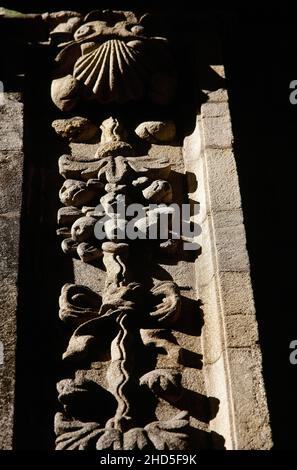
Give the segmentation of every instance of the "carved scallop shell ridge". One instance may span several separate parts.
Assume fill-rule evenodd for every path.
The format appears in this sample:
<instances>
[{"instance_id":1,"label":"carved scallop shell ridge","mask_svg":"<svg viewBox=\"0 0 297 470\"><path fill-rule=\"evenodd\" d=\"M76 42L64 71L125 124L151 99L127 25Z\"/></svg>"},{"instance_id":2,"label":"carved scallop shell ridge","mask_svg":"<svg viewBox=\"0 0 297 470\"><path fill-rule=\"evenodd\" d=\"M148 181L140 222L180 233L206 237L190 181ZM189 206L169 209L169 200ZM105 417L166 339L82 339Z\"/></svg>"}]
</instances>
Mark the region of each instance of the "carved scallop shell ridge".
<instances>
[{"instance_id":1,"label":"carved scallop shell ridge","mask_svg":"<svg viewBox=\"0 0 297 470\"><path fill-rule=\"evenodd\" d=\"M143 98L145 77L148 73L139 52L131 45L127 44L123 41L114 39L105 42L92 51L80 57L77 61L74 68L74 76L77 80L82 82L93 91L98 101L102 103L108 103L112 101L121 102L125 102L131 100L137 100Z\"/></svg>"}]
</instances>

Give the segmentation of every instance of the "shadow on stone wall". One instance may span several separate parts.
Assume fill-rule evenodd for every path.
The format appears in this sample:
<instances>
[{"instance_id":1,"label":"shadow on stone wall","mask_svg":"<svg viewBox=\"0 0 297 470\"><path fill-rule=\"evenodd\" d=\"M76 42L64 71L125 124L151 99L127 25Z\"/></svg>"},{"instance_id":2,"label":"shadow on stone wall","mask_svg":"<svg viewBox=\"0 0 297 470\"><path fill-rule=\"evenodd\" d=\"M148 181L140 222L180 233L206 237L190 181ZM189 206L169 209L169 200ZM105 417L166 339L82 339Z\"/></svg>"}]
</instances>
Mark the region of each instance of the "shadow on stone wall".
<instances>
[{"instance_id":1,"label":"shadow on stone wall","mask_svg":"<svg viewBox=\"0 0 297 470\"><path fill-rule=\"evenodd\" d=\"M294 404L296 392L293 385L296 374L294 366L289 363L289 343L297 337L297 322L295 302L296 276L294 257L296 236L291 224L294 217L296 196L292 193L296 185L296 141L297 107L289 103L289 83L297 77L296 44L294 10L288 11L272 8L268 11L246 12L236 16L224 32L226 69L232 123L235 140L235 154L237 161L247 240L260 337L260 344L263 357L263 371L275 449L296 449L296 431L297 409Z\"/></svg>"}]
</instances>

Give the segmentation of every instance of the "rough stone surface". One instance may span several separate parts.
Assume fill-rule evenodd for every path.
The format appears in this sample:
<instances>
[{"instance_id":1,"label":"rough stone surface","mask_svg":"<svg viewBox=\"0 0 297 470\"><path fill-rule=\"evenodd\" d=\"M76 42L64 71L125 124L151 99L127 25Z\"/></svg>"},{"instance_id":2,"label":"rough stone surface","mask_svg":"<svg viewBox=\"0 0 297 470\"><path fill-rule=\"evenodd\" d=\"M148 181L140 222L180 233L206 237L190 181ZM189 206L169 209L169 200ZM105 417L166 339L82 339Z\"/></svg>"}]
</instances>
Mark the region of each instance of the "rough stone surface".
<instances>
[{"instance_id":1,"label":"rough stone surface","mask_svg":"<svg viewBox=\"0 0 297 470\"><path fill-rule=\"evenodd\" d=\"M232 209L237 209L241 207L241 201L237 176L236 166L234 156L231 150L219 150L208 150L207 152L209 187L209 196L211 200L211 208L213 211L222 210L224 211Z\"/></svg>"},{"instance_id":2,"label":"rough stone surface","mask_svg":"<svg viewBox=\"0 0 297 470\"><path fill-rule=\"evenodd\" d=\"M113 243L114 235L107 225L105 232L108 242L98 242L103 255L102 261L105 267L105 277L99 267L90 266L80 255L79 250L84 241L90 247L96 242L88 228L94 217L102 217L91 207L81 209L85 216L75 220L83 202L78 200L83 195L83 190L90 184L99 191L94 200L100 201L104 210L109 211L108 203L114 204L116 198L126 195L133 201L144 201L169 204L173 200L180 203L185 197L184 170L181 147L152 145L148 155L123 156L109 155L98 161L97 177L86 181L65 180L61 201L71 206L59 210L59 219L64 227L67 220L71 225L70 252L78 242L77 253L85 263L74 260L74 285L67 284L62 290L60 301L60 318L64 321L82 323L73 335L63 356L67 360L79 359L81 354L89 356L92 369L79 371L82 386L71 382L72 391L59 395L59 399L65 410L69 414L68 400L73 394L82 396L79 406L83 409L84 405L83 395L88 387L88 377L93 379L112 395L119 405L115 414L110 416L103 440L97 442L97 449L110 447L116 436L109 433L109 423L113 421L120 424L130 420L132 427L128 432L132 435L146 410L134 408L134 400L129 391L140 383L141 388L135 392L141 397L145 386L159 400L154 406L159 428L157 448L161 449L169 438L167 449L184 448L184 444L163 430L164 423L172 429L180 429L187 424L186 419L174 418L176 402L181 410L197 407L201 395L203 402L200 421L198 411L190 414L190 425L208 434L208 399L205 394L204 376L198 370L202 367L200 359L201 355L200 330L196 320L197 296L194 287L194 267L186 261L170 258L168 264L158 266L161 260L156 252L152 272L150 264L146 265L146 252L150 247L143 245L140 251L132 252L133 243ZM102 124L101 145L124 143L124 133L119 133L120 122L111 118ZM102 366L102 356L95 360L91 346L92 338L100 344L103 338L112 334L106 329L117 318L120 328L118 335L103 345L108 364ZM149 370L149 361L145 364L140 376L134 361L135 353L142 354L146 347L149 352L162 350L165 354L157 354L153 370ZM143 281L139 287L133 283L133 266L140 275L152 276L153 286L149 294ZM60 443L61 436L66 435L67 427L58 417L55 427L57 448L67 448L70 442ZM91 287L103 299L93 304L94 296L81 285ZM137 325L131 324L129 319L136 308L139 312ZM146 310L137 306L140 301L151 307L149 311L150 318L146 318ZM178 287L171 280L175 279L185 292L182 300ZM141 444L129 439L129 448L134 449ZM92 145L83 144L86 153L93 152ZM137 429L142 438L150 428ZM88 335L80 334L80 328L88 328ZM87 169L89 163L87 159L80 163ZM195 448L200 448L201 443L196 438ZM93 408L94 419L98 420L98 413ZM178 322L186 331L180 331L181 327L175 327ZM109 320L105 328L101 321ZM73 408L71 417L78 411ZM183 441L190 436L184 433ZM140 220L146 225L146 217ZM135 262L140 265L140 269L135 267ZM140 336L141 341L133 342ZM114 427L118 434L121 429ZM151 407L148 399L147 408Z\"/></svg>"},{"instance_id":3,"label":"rough stone surface","mask_svg":"<svg viewBox=\"0 0 297 470\"><path fill-rule=\"evenodd\" d=\"M216 103L224 101L228 101L228 94L226 89L221 88L216 90L215 91L209 92L209 90L203 90L203 91L207 96L208 94L208 99L207 103L215 102Z\"/></svg>"},{"instance_id":4,"label":"rough stone surface","mask_svg":"<svg viewBox=\"0 0 297 470\"><path fill-rule=\"evenodd\" d=\"M255 345L258 339L258 334L257 327L256 323L251 315L233 315L226 318L226 333L228 345L235 348L250 347Z\"/></svg>"},{"instance_id":5,"label":"rough stone surface","mask_svg":"<svg viewBox=\"0 0 297 470\"><path fill-rule=\"evenodd\" d=\"M135 130L135 133L142 139L147 141L151 143L159 143L157 142L163 143L170 142L174 140L176 135L176 129L175 125L173 121L149 121L141 123Z\"/></svg>"},{"instance_id":6,"label":"rough stone surface","mask_svg":"<svg viewBox=\"0 0 297 470\"><path fill-rule=\"evenodd\" d=\"M1 308L0 319L0 340L3 344L3 364L0 364L0 449L12 449L13 436L14 402L15 376L16 321L17 300L18 294L17 288L20 216L22 193L22 178L23 160L22 145L23 123L23 107L18 94L4 94L5 101L4 105L0 106L0 112L1 118L0 122L1 136L0 143L0 232L1 236L0 251L0 304Z\"/></svg>"},{"instance_id":7,"label":"rough stone surface","mask_svg":"<svg viewBox=\"0 0 297 470\"><path fill-rule=\"evenodd\" d=\"M203 339L204 370L208 395L220 400L218 412L210 423L210 428L225 438L225 449L268 449L272 447L272 442L266 398L262 375L261 353L258 344L258 332L250 277L244 225L236 166L232 146L233 139L226 91L221 89L213 92L207 91L208 100L202 107L193 133L185 139L184 155L191 199L200 203L200 209L197 220L202 229L197 241L201 246L201 253L196 263L196 273L199 295L203 302L202 307L204 316ZM196 187L190 174L195 174L198 180Z\"/></svg>"},{"instance_id":8,"label":"rough stone surface","mask_svg":"<svg viewBox=\"0 0 297 470\"><path fill-rule=\"evenodd\" d=\"M227 114L222 116L214 117L203 117L204 124L203 127L204 140L205 144L208 148L220 148L222 149L231 148L233 143L233 137L231 127L230 117Z\"/></svg>"},{"instance_id":9,"label":"rough stone surface","mask_svg":"<svg viewBox=\"0 0 297 470\"><path fill-rule=\"evenodd\" d=\"M269 419L262 376L261 375L261 353L259 347L255 346L253 347L244 347L228 348L228 360L230 369L230 379L232 384L232 388L234 413L234 424L237 431L236 436L237 441L236 446L237 449L248 450L258 449L267 450L271 448L271 441Z\"/></svg>"},{"instance_id":10,"label":"rough stone surface","mask_svg":"<svg viewBox=\"0 0 297 470\"><path fill-rule=\"evenodd\" d=\"M133 12L105 10L94 12L83 20L83 24L75 30L71 50L64 48L56 58L57 68L51 89L53 101L59 109L66 112L72 110L80 100L85 101L85 86L88 90L87 99L96 101L102 104L121 103L147 98L155 104L168 104L174 96L176 85L176 79L169 45L165 38L150 36L149 30Z\"/></svg>"},{"instance_id":11,"label":"rough stone surface","mask_svg":"<svg viewBox=\"0 0 297 470\"><path fill-rule=\"evenodd\" d=\"M229 113L229 109L228 102L224 100L220 101L222 102L215 102L211 101L209 102L207 101L203 106L203 118L210 117L220 117L224 116L228 117Z\"/></svg>"},{"instance_id":12,"label":"rough stone surface","mask_svg":"<svg viewBox=\"0 0 297 470\"><path fill-rule=\"evenodd\" d=\"M2 151L17 150L22 148L23 143L22 136L23 138L22 129L22 115L20 115L20 111L19 95L15 93L4 93L4 104L0 106L0 133L1 137L0 142L0 150ZM1 158L2 161L2 155Z\"/></svg>"},{"instance_id":13,"label":"rough stone surface","mask_svg":"<svg viewBox=\"0 0 297 470\"><path fill-rule=\"evenodd\" d=\"M255 309L252 290L250 276L249 272L223 272L219 274L220 280L221 294L224 299L225 307L225 315L236 315L240 314L245 315L255 315Z\"/></svg>"},{"instance_id":14,"label":"rough stone surface","mask_svg":"<svg viewBox=\"0 0 297 470\"><path fill-rule=\"evenodd\" d=\"M87 119L82 117L77 116L69 119L60 119L53 121L52 126L58 135L72 142L80 143L83 142L87 142L99 136L99 126L97 126Z\"/></svg>"},{"instance_id":15,"label":"rough stone surface","mask_svg":"<svg viewBox=\"0 0 297 470\"><path fill-rule=\"evenodd\" d=\"M182 449L187 437L188 420L184 412L176 415L176 408L190 411L190 425L200 433L205 433L209 447L209 430L215 431L221 439L220 446L215 439L212 447L231 449L268 449L272 446L266 399L261 370L261 358L250 278L238 181L232 146L233 139L226 90L220 89L214 91L204 90L209 99L201 108L194 133L185 139L183 161L181 147L162 145L162 153L169 158L173 171L169 174L163 161L157 169L163 174L158 176L149 168L155 178L166 179L150 187L147 196L168 196L168 201L184 202L186 180L190 202L200 204L199 214L194 219L200 226L198 241L202 248L195 265L183 259L165 264L157 263L151 276L154 286L151 290L152 314L160 322L154 329L142 328L136 335L127 319L143 295L138 286L130 282L130 261L128 257L128 245L120 246L111 242L102 244L103 261L106 271L87 263L92 252L91 208L80 208L90 200L76 201L77 194L84 197L87 184L90 190L102 190L96 179L99 170L109 183L103 189L111 194L111 200L117 196L116 186L125 177L131 183L131 169L138 171L130 146L123 141L127 153L119 157L117 137L107 146L103 139L95 157L110 157L96 169L89 163L94 157L93 145L71 144L72 151L89 157L79 161L60 159L60 169L70 163L74 175L67 176L83 180L79 185L70 181L64 202L71 204L66 212L60 212L60 219L73 224L72 238L69 251L76 249L82 261L75 259L73 263L73 280L77 285L66 284L60 299L60 319L83 325L82 330L74 331L63 358L79 358L81 353L90 353L91 369L77 369L74 378L62 381L67 387L58 385L59 399L67 415L77 404L68 400L71 395L92 396L91 380L103 403L106 398L103 387L107 387L118 403L116 414L108 423L124 425L134 413L136 425L140 415L134 411L134 397L122 393L129 377L133 379L135 350L133 342L136 336L144 345L165 353L156 355L155 369L142 376L142 382L159 400L155 412L158 421L149 423L143 429L133 428L124 434L124 449L133 449L146 444L149 438L157 448ZM0 229L3 237L0 246L0 301L5 310L0 317L0 339L4 346L4 364L0 364L0 448L12 449L14 410L15 360L19 221L21 201L22 167L22 106L17 95L6 95L5 105L0 108L0 130L3 135L0 146L0 188L1 194ZM66 421L59 412L56 417L57 448L86 448L99 431L97 422ZM71 95L85 79L80 58L71 73L54 82L53 98L60 109L72 109L80 97ZM101 334L100 321L117 306L120 323L119 334L115 337L102 357L92 356L91 339ZM51 25L52 39L57 42L77 29L81 19L75 15ZM97 443L97 450L120 445L119 429L109 425ZM113 75L110 101L117 101L120 77ZM170 428L182 431L168 447L166 441ZM217 65L211 67L220 77L224 77L224 67ZM149 157L160 156L160 145L151 148ZM94 86L94 96L101 103L101 90ZM103 297L94 295L77 283L90 287ZM82 173L89 164L91 175L83 178ZM157 103L159 85L158 81L152 102ZM200 449L203 445L199 438L194 447ZM200 313L197 302L199 297L203 301ZM101 304L105 307L98 319L98 311ZM85 216L76 221L80 209ZM107 367L105 358L110 356L111 365ZM146 182L136 180L135 188ZM82 399L80 407L90 403ZM76 430L84 435L81 442ZM71 432L77 441L73 446ZM86 30L82 29L79 34L86 35Z\"/></svg>"},{"instance_id":16,"label":"rough stone surface","mask_svg":"<svg viewBox=\"0 0 297 470\"><path fill-rule=\"evenodd\" d=\"M245 231L243 225L237 225L233 226L216 229L216 239L217 253L218 267L220 271L244 271L249 269L249 262L247 252L245 246Z\"/></svg>"}]
</instances>

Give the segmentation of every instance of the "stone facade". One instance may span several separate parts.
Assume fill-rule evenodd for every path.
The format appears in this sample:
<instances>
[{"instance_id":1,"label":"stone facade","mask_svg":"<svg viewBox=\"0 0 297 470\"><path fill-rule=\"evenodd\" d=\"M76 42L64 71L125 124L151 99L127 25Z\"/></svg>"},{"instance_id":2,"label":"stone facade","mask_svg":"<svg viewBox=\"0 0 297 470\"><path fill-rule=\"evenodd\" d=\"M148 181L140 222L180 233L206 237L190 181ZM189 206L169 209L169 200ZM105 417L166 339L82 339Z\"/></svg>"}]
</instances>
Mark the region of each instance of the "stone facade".
<instances>
[{"instance_id":1,"label":"stone facade","mask_svg":"<svg viewBox=\"0 0 297 470\"><path fill-rule=\"evenodd\" d=\"M1 98L0 113L0 159L1 165L0 182L1 210L0 214L1 226L1 258L0 269L1 287L0 302L1 306L0 325L0 340L3 347L3 353L0 365L0 429L1 449L12 449L14 422L15 383L15 365L17 334L18 282L20 223L22 200L23 170L23 105L20 93L4 93Z\"/></svg>"},{"instance_id":2,"label":"stone facade","mask_svg":"<svg viewBox=\"0 0 297 470\"><path fill-rule=\"evenodd\" d=\"M246 246L245 233L236 165L232 146L233 140L227 94L225 90L207 91L208 101L202 105L194 133L186 139L185 152L186 168L198 175L200 184L196 190L190 194L191 199L201 201L201 210L196 219L202 228L199 240L202 247L202 251L196 262L196 277L200 296L203 300L203 308L205 324L203 330L203 351L208 395L217 397L220 401L219 411L210 424L211 428L225 437L227 449L270 449L272 445L268 412L261 368L261 353L258 342L258 332L249 269L249 262ZM222 68L215 67L222 73Z\"/></svg>"},{"instance_id":3,"label":"stone facade","mask_svg":"<svg viewBox=\"0 0 297 470\"><path fill-rule=\"evenodd\" d=\"M61 174L61 187L51 187L60 199L57 232L65 258L65 282L56 303L61 323L63 351L58 372L57 401L51 412L55 421L56 449L134 450L139 449L179 450L192 449L269 449L272 445L265 392L262 378L261 361L239 187L234 156L232 130L226 90L222 88L224 67L211 62L210 50L220 56L219 43L212 39L210 47L206 37L199 45L207 62L207 77L215 77L210 87L200 85L195 113L183 102L183 111L194 124L190 133L179 121L179 105L183 99L174 48L168 38L150 34L149 17L131 12L104 10L85 15L73 12L38 17L48 28L52 44L61 48L53 68L51 95L57 110L50 132L57 173ZM1 445L3 449L13 448L13 420L15 365L19 221L21 201L9 192L4 194L3 223L8 221L14 240L9 239L3 260L12 252L8 271L4 265L3 278L11 290L3 321L4 365L0 365L4 430ZM4 138L0 140L7 180L12 172L21 195L22 173L22 104L12 95L7 95L3 111ZM179 208L187 203L193 210L175 225L168 223L166 236L161 236L162 220L172 214L172 204ZM126 211L134 202L141 213L133 227L140 237L136 240L126 233L120 236L118 230L132 224L134 215ZM197 227L193 237L188 232L176 238L177 226ZM17 407L16 424L22 420L22 410ZM56 154L59 147L65 147L68 153ZM187 91L187 96L197 96L194 88ZM126 210L124 215L118 210L121 202Z\"/></svg>"}]
</instances>

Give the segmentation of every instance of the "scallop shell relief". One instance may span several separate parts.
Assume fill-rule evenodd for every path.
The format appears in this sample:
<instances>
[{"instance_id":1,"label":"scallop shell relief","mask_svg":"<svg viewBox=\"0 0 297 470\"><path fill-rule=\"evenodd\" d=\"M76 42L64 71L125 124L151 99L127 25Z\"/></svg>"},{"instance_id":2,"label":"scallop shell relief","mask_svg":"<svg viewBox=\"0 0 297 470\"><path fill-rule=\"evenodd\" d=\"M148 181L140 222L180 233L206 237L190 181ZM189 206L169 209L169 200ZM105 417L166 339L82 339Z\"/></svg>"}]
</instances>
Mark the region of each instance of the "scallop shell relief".
<instances>
[{"instance_id":1,"label":"scallop shell relief","mask_svg":"<svg viewBox=\"0 0 297 470\"><path fill-rule=\"evenodd\" d=\"M125 12L105 10L88 14L83 23L74 34L74 40L64 46L56 60L57 66L55 77L52 83L52 98L57 107L64 111L69 111L82 100L94 100L102 104L113 103L122 103L144 99L148 99L157 104L165 105L170 102L174 94L176 83L174 68L168 42L165 38L149 36L146 30L147 15L138 18L133 12Z\"/></svg>"}]
</instances>

